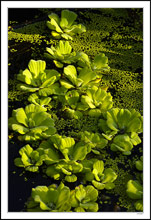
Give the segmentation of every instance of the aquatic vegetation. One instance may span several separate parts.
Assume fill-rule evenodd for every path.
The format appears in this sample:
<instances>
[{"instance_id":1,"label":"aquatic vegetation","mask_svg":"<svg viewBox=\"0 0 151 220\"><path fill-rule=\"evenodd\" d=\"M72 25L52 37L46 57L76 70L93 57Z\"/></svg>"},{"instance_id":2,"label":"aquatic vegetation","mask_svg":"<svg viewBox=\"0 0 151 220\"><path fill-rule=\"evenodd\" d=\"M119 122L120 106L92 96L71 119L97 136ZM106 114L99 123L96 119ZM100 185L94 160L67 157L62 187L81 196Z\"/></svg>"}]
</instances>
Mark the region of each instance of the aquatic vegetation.
<instances>
[{"instance_id":1,"label":"aquatic vegetation","mask_svg":"<svg viewBox=\"0 0 151 220\"><path fill-rule=\"evenodd\" d=\"M75 21L77 17L77 14L72 11L66 10L62 10L61 13L61 19L57 14L53 13L52 13L49 15L48 16L50 20L51 21L47 21L47 25L50 30L52 30L52 32L51 33L53 37L58 39L63 38L64 38L67 40L72 40L74 35L84 33L82 32L86 32L86 29L84 25L82 24L77 24Z\"/></svg>"},{"instance_id":2,"label":"aquatic vegetation","mask_svg":"<svg viewBox=\"0 0 151 220\"><path fill-rule=\"evenodd\" d=\"M126 192L129 197L134 200L138 200L134 203L134 205L136 209L136 210L143 211L143 200L142 202L143 196L143 187L140 183L139 181L135 180L129 180L127 184L127 188Z\"/></svg>"},{"instance_id":3,"label":"aquatic vegetation","mask_svg":"<svg viewBox=\"0 0 151 220\"><path fill-rule=\"evenodd\" d=\"M30 60L28 65L28 69L23 70L25 71L19 71L21 72L17 75L17 79L24 83L21 83L17 85L18 89L23 90L27 92L37 92L38 90L38 94L41 96L45 96L57 93L59 89L60 92L59 85L56 83L55 82L60 78L60 74L57 71L53 69L51 70L47 70L46 67L46 62L41 60L36 61L34 60Z\"/></svg>"},{"instance_id":4,"label":"aquatic vegetation","mask_svg":"<svg viewBox=\"0 0 151 220\"><path fill-rule=\"evenodd\" d=\"M116 179L117 178L117 174L111 169L113 168L105 168L104 170L104 162L102 160L92 159L90 160L88 160L82 161L83 168L84 180L87 181L92 181L92 184L99 190L103 190L104 188L108 190L113 189L115 186L115 184L113 183Z\"/></svg>"},{"instance_id":5,"label":"aquatic vegetation","mask_svg":"<svg viewBox=\"0 0 151 220\"><path fill-rule=\"evenodd\" d=\"M98 196L98 192L92 185L88 185L85 187L82 185L78 185L80 186L75 187L75 189L71 191L71 200L70 198L71 207L73 207L75 212L86 212L84 211L91 212L97 212L98 210L98 204L96 202Z\"/></svg>"},{"instance_id":6,"label":"aquatic vegetation","mask_svg":"<svg viewBox=\"0 0 151 220\"><path fill-rule=\"evenodd\" d=\"M102 131L102 135L108 140L113 140L111 144L111 150L114 151L120 151L124 154L126 155L130 155L133 147L133 145L137 145L141 143L141 138L137 135L142 132L143 126L143 119L139 112L138 112L134 109L130 111L131 110L126 109L112 108L112 109L107 111L104 115L105 119L100 119L98 125L101 131Z\"/></svg>"},{"instance_id":7,"label":"aquatic vegetation","mask_svg":"<svg viewBox=\"0 0 151 220\"><path fill-rule=\"evenodd\" d=\"M38 186L32 189L31 197L27 203L27 211L47 212L97 212L101 207L103 196L107 194L118 196L119 204L129 211L137 210L143 212L143 188L142 184L143 178L143 157L138 158L136 151L133 147L141 143L141 134L143 130L143 118L140 113L142 104L138 97L142 92L142 86L140 73L141 49L141 36L136 37L131 27L131 36L124 33L127 29L121 18L127 15L119 14L116 24L112 23L113 16L117 15L115 11L111 12L104 9L98 9L99 13L78 12L82 20L87 26L87 33L80 35L86 31L85 25L75 23L78 14L68 10L62 10L60 19L56 13L49 14L50 21L46 21L48 28L52 30L51 34L55 39L46 40L50 37L44 23L36 23L15 31L9 31L9 40L15 39L32 43L36 43L47 46L45 57L54 61L48 64L49 68L56 64L54 69L46 69L46 64L42 56L44 49L36 46L31 47L33 59L29 61L28 68L19 72L16 79L21 82L16 87L20 90L15 93L15 85L13 89L14 93L11 99L22 90L25 109L21 107L13 111L9 121L9 128L19 135L17 139L28 142L32 141L35 150L28 143L18 151L21 157L14 160L16 166L23 167L25 171L36 172L45 176L48 180L57 182L58 187L53 184L49 186ZM10 47L11 55L19 54L18 48ZM138 42L130 45L123 44L128 39ZM13 67L13 60L10 60L9 68ZM131 173L136 174L135 180L132 180ZM65 186L61 181L66 182L70 187ZM107 19L103 15L107 13L109 15ZM61 38L73 41L62 41ZM102 17L102 21L100 24L100 12ZM36 32L41 34L33 36ZM116 29L121 30L116 34ZM137 64L131 61L137 60ZM27 106L28 102L33 103ZM28 93L33 93L28 97ZM43 140L40 144L39 140Z\"/></svg>"},{"instance_id":8,"label":"aquatic vegetation","mask_svg":"<svg viewBox=\"0 0 151 220\"><path fill-rule=\"evenodd\" d=\"M14 161L15 165L19 167L24 167L26 171L35 172L37 172L39 168L43 163L44 159L44 154L40 151L37 149L38 150L33 150L33 148L28 144L26 145L19 150L19 154L21 155L21 158L16 158Z\"/></svg>"},{"instance_id":9,"label":"aquatic vegetation","mask_svg":"<svg viewBox=\"0 0 151 220\"><path fill-rule=\"evenodd\" d=\"M83 52L80 52L80 55L78 65L85 68L86 70L89 69L95 72L106 71L110 69L110 67L108 65L108 57L103 53L98 54L95 56L93 61L91 61L91 60L87 54Z\"/></svg>"},{"instance_id":10,"label":"aquatic vegetation","mask_svg":"<svg viewBox=\"0 0 151 220\"><path fill-rule=\"evenodd\" d=\"M80 90L85 89L92 86L94 82L94 81L97 77L97 75L88 69L89 70L85 71L82 69L78 74L76 69L75 66L71 65L69 65L64 68L64 77L65 75L66 79L60 79L60 82L62 86L68 89L74 88Z\"/></svg>"},{"instance_id":11,"label":"aquatic vegetation","mask_svg":"<svg viewBox=\"0 0 151 220\"><path fill-rule=\"evenodd\" d=\"M65 184L61 183L60 184L58 187L54 184L51 185L47 187L48 186L37 186L36 188L32 188L31 198L27 204L27 211L30 212L48 211L49 212L66 212L70 211L71 207L70 202L70 191L69 187L63 185Z\"/></svg>"},{"instance_id":12,"label":"aquatic vegetation","mask_svg":"<svg viewBox=\"0 0 151 220\"><path fill-rule=\"evenodd\" d=\"M143 156L141 156L139 161L138 159L135 164L137 169L137 170L142 171L143 171Z\"/></svg>"},{"instance_id":13,"label":"aquatic vegetation","mask_svg":"<svg viewBox=\"0 0 151 220\"><path fill-rule=\"evenodd\" d=\"M86 131L83 132L80 132L81 138L81 140L85 142L88 146L88 152L92 152L91 151L96 154L100 154L100 150L104 148L108 143L109 142L98 133L94 133Z\"/></svg>"},{"instance_id":14,"label":"aquatic vegetation","mask_svg":"<svg viewBox=\"0 0 151 220\"><path fill-rule=\"evenodd\" d=\"M28 101L36 105L44 107L44 106L49 104L51 100L51 98L49 97L40 97L35 93L31 94L28 98Z\"/></svg>"},{"instance_id":15,"label":"aquatic vegetation","mask_svg":"<svg viewBox=\"0 0 151 220\"><path fill-rule=\"evenodd\" d=\"M89 109L90 109L88 113L90 116L94 117L98 117L102 114L101 113L105 112L110 109L111 109L113 105L112 98L111 94L108 91L108 93L104 90L95 86L90 87L92 88L87 89L86 94L81 96L81 101L84 106L86 106L88 107L84 110Z\"/></svg>"},{"instance_id":16,"label":"aquatic vegetation","mask_svg":"<svg viewBox=\"0 0 151 220\"><path fill-rule=\"evenodd\" d=\"M52 48L48 48L47 46L46 51L47 53L44 54L46 58L53 60L53 61L56 66L56 67L61 68L65 65L63 64L70 64L76 62L78 58L78 54L76 52L72 52L72 48L69 42L67 41L63 41L61 39L55 48L52 44L51 47Z\"/></svg>"},{"instance_id":17,"label":"aquatic vegetation","mask_svg":"<svg viewBox=\"0 0 151 220\"><path fill-rule=\"evenodd\" d=\"M15 110L13 110L12 115L13 116L9 118L8 123L9 128L20 134L18 137L19 140L32 141L39 139L42 139L47 138L54 134L56 131L55 127L54 126L54 121L51 117L51 115L47 113L45 108L32 104L25 106L25 109L21 108L19 108Z\"/></svg>"}]
</instances>

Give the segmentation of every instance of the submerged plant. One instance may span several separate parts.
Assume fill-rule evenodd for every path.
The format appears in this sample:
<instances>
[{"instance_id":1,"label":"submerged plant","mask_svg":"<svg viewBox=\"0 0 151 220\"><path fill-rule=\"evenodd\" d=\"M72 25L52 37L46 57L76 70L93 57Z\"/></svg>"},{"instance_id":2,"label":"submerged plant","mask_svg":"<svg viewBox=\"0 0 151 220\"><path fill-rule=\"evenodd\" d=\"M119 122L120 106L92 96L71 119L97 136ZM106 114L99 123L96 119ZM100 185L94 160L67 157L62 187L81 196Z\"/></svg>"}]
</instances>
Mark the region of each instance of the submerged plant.
<instances>
[{"instance_id":1,"label":"submerged plant","mask_svg":"<svg viewBox=\"0 0 151 220\"><path fill-rule=\"evenodd\" d=\"M50 30L52 30L52 32L51 33L53 37L58 39L63 38L64 38L67 40L72 40L74 35L84 33L82 32L86 32L86 29L84 25L82 24L77 24L75 21L77 17L77 14L72 11L66 10L62 10L61 15L61 19L57 14L53 13L52 13L49 15L48 16L50 20L51 21L47 21L47 25Z\"/></svg>"},{"instance_id":2,"label":"submerged plant","mask_svg":"<svg viewBox=\"0 0 151 220\"><path fill-rule=\"evenodd\" d=\"M47 187L48 186L38 186L34 188L32 188L31 198L30 199L27 203L26 208L27 206L27 212L46 212L44 211L51 212L66 212L70 211L71 207L70 200L70 189L62 183L58 186L58 187L54 184L51 185Z\"/></svg>"},{"instance_id":3,"label":"submerged plant","mask_svg":"<svg viewBox=\"0 0 151 220\"><path fill-rule=\"evenodd\" d=\"M19 150L19 154L21 155L21 158L16 158L14 161L15 165L19 167L24 167L26 171L35 172L37 172L39 170L39 166L41 166L42 165L44 160L44 156L43 152L41 152L38 148L37 150L33 150L33 148L28 144L26 145Z\"/></svg>"},{"instance_id":4,"label":"submerged plant","mask_svg":"<svg viewBox=\"0 0 151 220\"><path fill-rule=\"evenodd\" d=\"M73 207L75 212L86 212L84 211L91 212L97 212L98 210L98 204L96 202L98 196L98 192L92 185L88 185L85 187L82 185L78 185L80 186L75 187L75 189L71 191L71 197L70 201L71 207Z\"/></svg>"},{"instance_id":5,"label":"submerged plant","mask_svg":"<svg viewBox=\"0 0 151 220\"><path fill-rule=\"evenodd\" d=\"M46 69L46 62L41 60L36 61L34 60L30 60L28 65L28 69L23 70L25 71L19 71L21 72L17 75L17 79L23 83L18 84L17 86L19 90L22 90L28 92L39 92L37 93L41 96L45 96L53 94L57 94L63 92L60 87L58 83L55 82L60 78L60 75L56 70L52 69Z\"/></svg>"},{"instance_id":6,"label":"submerged plant","mask_svg":"<svg viewBox=\"0 0 151 220\"><path fill-rule=\"evenodd\" d=\"M63 41L61 39L55 48L52 44L51 47L52 48L46 48L47 53L44 54L46 58L53 60L53 61L56 66L56 67L61 68L65 65L63 64L70 64L76 62L78 58L78 54L76 52L72 52L72 48L68 41Z\"/></svg>"},{"instance_id":7,"label":"submerged plant","mask_svg":"<svg viewBox=\"0 0 151 220\"><path fill-rule=\"evenodd\" d=\"M45 112L47 110L46 109L40 106L34 105L35 104L30 104L25 107L25 109L21 108L19 108L15 110L13 110L12 115L13 116L9 118L8 122L9 128L20 134L20 135L18 138L19 140L32 141L40 139L48 138L56 132L56 130L54 126L54 121L51 117L51 115Z\"/></svg>"}]
</instances>

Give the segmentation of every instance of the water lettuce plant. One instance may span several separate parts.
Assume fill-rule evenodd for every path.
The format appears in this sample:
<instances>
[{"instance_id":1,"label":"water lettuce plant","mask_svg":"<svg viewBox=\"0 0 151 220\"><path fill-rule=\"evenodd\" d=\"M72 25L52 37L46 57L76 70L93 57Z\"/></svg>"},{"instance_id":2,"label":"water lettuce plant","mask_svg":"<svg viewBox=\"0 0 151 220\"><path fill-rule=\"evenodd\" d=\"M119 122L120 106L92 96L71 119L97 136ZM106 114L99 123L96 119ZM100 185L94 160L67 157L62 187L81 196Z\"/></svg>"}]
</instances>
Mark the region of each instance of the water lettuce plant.
<instances>
[{"instance_id":1,"label":"water lettuce plant","mask_svg":"<svg viewBox=\"0 0 151 220\"><path fill-rule=\"evenodd\" d=\"M139 181L135 180L129 180L127 184L127 187L126 192L128 196L129 197L134 200L136 200L136 203L135 201L134 205L136 209L136 210L141 211L143 211L143 187L140 183Z\"/></svg>"},{"instance_id":2,"label":"water lettuce plant","mask_svg":"<svg viewBox=\"0 0 151 220\"><path fill-rule=\"evenodd\" d=\"M141 156L139 161L138 159L135 164L137 169L137 170L142 171L143 171L143 156Z\"/></svg>"},{"instance_id":3,"label":"water lettuce plant","mask_svg":"<svg viewBox=\"0 0 151 220\"><path fill-rule=\"evenodd\" d=\"M130 111L131 110L125 109L114 108L112 109L107 111L107 117L106 115L107 121L107 125L111 130L116 131L123 134L124 133L130 133L134 132L137 133L141 133L143 128L143 124L142 122L143 118L142 118L141 114L134 109Z\"/></svg>"},{"instance_id":4,"label":"water lettuce plant","mask_svg":"<svg viewBox=\"0 0 151 220\"><path fill-rule=\"evenodd\" d=\"M108 65L108 57L106 57L104 53L97 54L94 58L93 62L90 58L89 58L87 54L83 52L80 52L79 54L79 58L78 65L81 67L85 68L86 70L89 69L94 72L98 73L98 74L102 71L106 71L110 69L110 67Z\"/></svg>"},{"instance_id":5,"label":"water lettuce plant","mask_svg":"<svg viewBox=\"0 0 151 220\"><path fill-rule=\"evenodd\" d=\"M40 139L48 138L56 132L56 130L54 126L54 121L51 117L51 115L47 113L45 108L32 104L30 104L26 106L25 109L21 108L19 108L15 110L13 110L12 115L13 116L8 119L8 124L9 128L20 134L20 136L18 136L19 140L32 141Z\"/></svg>"},{"instance_id":6,"label":"water lettuce plant","mask_svg":"<svg viewBox=\"0 0 151 220\"><path fill-rule=\"evenodd\" d=\"M77 61L79 56L78 55L77 53L72 51L72 48L69 42L68 41L64 41L60 40L56 46L55 48L52 44L50 48L47 47L46 49L46 53L44 53L44 56L49 59L53 60L53 61L56 66L56 67L61 68L65 65L63 64L69 64L73 63Z\"/></svg>"},{"instance_id":7,"label":"water lettuce plant","mask_svg":"<svg viewBox=\"0 0 151 220\"><path fill-rule=\"evenodd\" d=\"M62 10L61 13L61 19L57 14L53 13L52 13L49 15L48 16L50 20L51 21L47 21L47 25L50 30L52 30L51 34L52 34L53 37L58 39L63 38L67 40L72 40L74 35L84 33L82 32L86 32L86 29L84 25L82 24L77 24L75 21L77 17L77 15L75 12L67 10Z\"/></svg>"},{"instance_id":8,"label":"water lettuce plant","mask_svg":"<svg viewBox=\"0 0 151 220\"><path fill-rule=\"evenodd\" d=\"M32 94L27 98L31 104L24 108L20 108L13 110L12 115L8 120L9 128L19 134L18 139L22 141L32 142L33 146L37 145L35 150L28 143L19 150L20 157L14 160L15 166L22 167L27 171L46 174L49 181L60 183L58 187L54 184L47 186L38 186L32 189L31 197L27 203L27 211L34 212L96 212L100 209L97 200L103 198L106 190L111 190L116 186L115 193L122 181L125 183L123 176L120 180L122 172L129 174L129 168L126 173L125 169L118 169L119 178L117 181L116 166L120 159L123 165L127 158L123 155L130 155L134 145L141 144L141 139L139 135L143 130L143 119L140 113L135 110L113 108L113 102L111 94L105 89L101 85L100 81L106 84L106 79L101 76L110 69L107 56L103 53L97 54L89 51L90 57L84 51L73 51L72 44L77 48L77 39L70 45L68 40L72 40L74 35L83 33L87 30L84 25L76 23L77 14L72 11L66 10L62 10L61 17L54 13L48 15L50 21L47 21L47 25L50 30L52 35L56 40L51 39L53 43L46 50L45 57L52 60L56 67L61 69L58 71L54 69L46 69L46 62L42 60L30 60L28 66L25 70L21 70L17 76L19 83L16 88ZM143 211L143 156L139 160L135 161L134 172L136 175L136 180L126 180L127 186L126 192L128 197L135 201L131 204L139 211ZM63 119L64 124L60 122L61 129L56 130L54 122L56 118L59 122ZM113 158L116 154L110 152L110 150L123 153L120 158ZM64 121L68 118L78 118L76 127L73 120ZM77 185L71 189L62 183L67 181L69 186ZM83 119L86 115L85 130L83 130ZM132 163L128 162L125 167L131 168ZM107 167L104 167L103 157L107 163ZM51 108L52 116L46 111ZM87 126L91 126L91 132L88 132ZM62 136L61 133L70 134L70 136ZM98 197L98 190L103 190ZM88 118L93 118L89 124ZM93 122L98 120L98 126ZM39 140L42 140L38 148ZM66 40L57 41L62 38ZM78 182L82 185L77 186ZM121 194L122 188L119 189Z\"/></svg>"},{"instance_id":9,"label":"water lettuce plant","mask_svg":"<svg viewBox=\"0 0 151 220\"><path fill-rule=\"evenodd\" d=\"M19 167L24 167L26 171L35 172L37 172L39 170L39 166L41 166L42 165L44 160L44 156L43 152L38 149L37 150L33 150L33 148L28 144L26 145L19 150L19 154L22 156L20 158L16 158L14 161L15 165Z\"/></svg>"},{"instance_id":10,"label":"water lettuce plant","mask_svg":"<svg viewBox=\"0 0 151 220\"><path fill-rule=\"evenodd\" d=\"M99 123L98 125L101 131L103 136L108 140L112 140L111 146L111 150L114 151L119 151L126 155L132 154L131 153L131 151L133 147L133 145L137 145L141 143L141 138L137 135L142 132L143 123L142 120L143 120L141 115L140 114L140 113L133 109L133 110L114 108L113 108L109 110L104 114L105 119L99 119Z\"/></svg>"},{"instance_id":11,"label":"water lettuce plant","mask_svg":"<svg viewBox=\"0 0 151 220\"><path fill-rule=\"evenodd\" d=\"M105 138L98 133L94 133L86 131L80 133L81 139L81 141L84 141L87 145L88 153L92 151L92 152L96 154L100 154L101 149L103 149L106 145L107 147L108 142Z\"/></svg>"},{"instance_id":12,"label":"water lettuce plant","mask_svg":"<svg viewBox=\"0 0 151 220\"><path fill-rule=\"evenodd\" d=\"M98 191L91 185L87 185L86 187L82 185L78 185L80 186L75 187L75 189L71 191L71 196L70 201L71 207L73 207L75 212L97 212L98 210L98 204L96 202L98 195Z\"/></svg>"},{"instance_id":13,"label":"water lettuce plant","mask_svg":"<svg viewBox=\"0 0 151 220\"><path fill-rule=\"evenodd\" d=\"M57 71L53 69L46 69L46 62L42 60L36 60L38 61L32 60L30 60L28 64L28 69L26 68L23 72L22 69L18 75L17 74L17 79L23 83L19 83L17 86L18 89L21 90L28 92L39 92L37 93L41 96L45 96L58 93L62 91L61 90L59 87L59 84L55 82L60 78L60 73Z\"/></svg>"},{"instance_id":14,"label":"water lettuce plant","mask_svg":"<svg viewBox=\"0 0 151 220\"><path fill-rule=\"evenodd\" d=\"M49 104L52 99L51 97L44 97L46 96L42 97L39 97L39 95L35 93L31 94L28 98L28 100L29 102L34 104L45 108L44 106Z\"/></svg>"},{"instance_id":15,"label":"water lettuce plant","mask_svg":"<svg viewBox=\"0 0 151 220\"><path fill-rule=\"evenodd\" d=\"M59 80L62 86L68 89L74 88L80 90L85 89L92 86L94 83L94 81L97 77L97 75L93 72L89 70L85 71L83 69L77 73L77 71L74 65L69 65L65 67L64 68L64 78Z\"/></svg>"},{"instance_id":16,"label":"water lettuce plant","mask_svg":"<svg viewBox=\"0 0 151 220\"><path fill-rule=\"evenodd\" d=\"M58 187L54 184L52 184L49 186L38 186L34 188L32 188L31 197L29 201L27 203L26 208L28 212L69 212L71 208L70 199L70 189L61 182L59 186Z\"/></svg>"},{"instance_id":17,"label":"water lettuce plant","mask_svg":"<svg viewBox=\"0 0 151 220\"><path fill-rule=\"evenodd\" d=\"M87 106L87 109L89 109L88 114L93 117L99 117L101 114L102 113L106 112L107 110L112 108L113 104L112 97L110 93L102 89L97 87L98 86L93 86L87 90L84 95L81 96L81 103L86 106Z\"/></svg>"},{"instance_id":18,"label":"water lettuce plant","mask_svg":"<svg viewBox=\"0 0 151 220\"><path fill-rule=\"evenodd\" d=\"M46 169L46 174L51 177L58 180L64 178L66 182L67 181L70 182L75 182L77 179L76 173L80 173L82 171L83 167L79 161L84 160L88 152L87 150L87 146L85 143L81 142L75 143L74 139L70 137L63 137L57 134L52 136L49 140L45 141L42 142L39 147L40 149L44 149L45 158L45 162L48 166Z\"/></svg>"},{"instance_id":19,"label":"water lettuce plant","mask_svg":"<svg viewBox=\"0 0 151 220\"><path fill-rule=\"evenodd\" d=\"M114 172L112 168L105 168L104 170L104 162L101 160L95 159L92 159L88 160L82 161L83 168L84 180L87 181L91 181L94 186L99 190L107 189L108 190L113 189L115 186L115 184L113 183L116 179L117 178L117 174Z\"/></svg>"}]
</instances>

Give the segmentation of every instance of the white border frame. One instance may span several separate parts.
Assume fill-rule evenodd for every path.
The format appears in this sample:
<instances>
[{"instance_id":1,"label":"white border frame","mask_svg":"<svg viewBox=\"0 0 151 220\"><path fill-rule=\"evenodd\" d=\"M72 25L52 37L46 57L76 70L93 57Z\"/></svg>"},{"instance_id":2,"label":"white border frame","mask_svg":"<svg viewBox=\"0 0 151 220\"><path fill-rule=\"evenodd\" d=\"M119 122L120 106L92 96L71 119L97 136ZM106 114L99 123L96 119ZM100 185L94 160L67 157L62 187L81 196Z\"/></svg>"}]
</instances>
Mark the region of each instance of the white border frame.
<instances>
[{"instance_id":1,"label":"white border frame","mask_svg":"<svg viewBox=\"0 0 151 220\"><path fill-rule=\"evenodd\" d=\"M2 93L1 97L2 111L1 115L2 121L1 128L2 134L1 147L2 153L1 160L2 190L1 189L2 194L1 201L2 219L149 219L150 217L150 152L150 112L150 1L36 1L36 5L34 1L1 1L1 22L2 32L1 44L2 48L1 52L2 62L1 73L2 75L1 88ZM143 148L144 160L144 212L142 213L121 212L117 213L112 212L112 213L101 212L93 213L52 213L54 212L48 213L49 212L44 213L8 212L8 190L7 186L8 180L8 125L8 106L7 102L8 98L8 41L7 43L8 35L8 8L25 8L23 7L30 8L143 8L144 14L144 19L143 23L144 33L143 41L144 51L143 59L144 85L144 91L143 95L144 99L144 139L143 143L144 149Z\"/></svg>"}]
</instances>

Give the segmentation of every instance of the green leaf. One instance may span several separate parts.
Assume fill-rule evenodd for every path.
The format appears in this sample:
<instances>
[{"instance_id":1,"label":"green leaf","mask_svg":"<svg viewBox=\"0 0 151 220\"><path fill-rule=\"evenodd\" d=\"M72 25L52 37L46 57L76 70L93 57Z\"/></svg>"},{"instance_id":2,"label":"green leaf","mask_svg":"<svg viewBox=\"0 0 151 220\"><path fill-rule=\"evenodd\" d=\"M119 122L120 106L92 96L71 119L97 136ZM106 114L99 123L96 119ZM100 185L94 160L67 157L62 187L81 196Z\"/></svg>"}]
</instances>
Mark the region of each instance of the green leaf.
<instances>
[{"instance_id":1,"label":"green leaf","mask_svg":"<svg viewBox=\"0 0 151 220\"><path fill-rule=\"evenodd\" d=\"M134 205L136 210L144 212L143 211L143 201L141 200L139 200L135 202Z\"/></svg>"},{"instance_id":2,"label":"green leaf","mask_svg":"<svg viewBox=\"0 0 151 220\"><path fill-rule=\"evenodd\" d=\"M75 67L73 65L69 65L64 68L64 73L67 78L75 85L76 85L77 76L77 72Z\"/></svg>"},{"instance_id":3,"label":"green leaf","mask_svg":"<svg viewBox=\"0 0 151 220\"><path fill-rule=\"evenodd\" d=\"M14 160L14 164L19 167L24 167L24 165L21 159L22 158L17 158Z\"/></svg>"},{"instance_id":4,"label":"green leaf","mask_svg":"<svg viewBox=\"0 0 151 220\"><path fill-rule=\"evenodd\" d=\"M46 62L41 60L36 61L34 60L30 60L28 66L28 67L30 71L33 75L34 78L36 78L39 74L40 73L44 71L46 67Z\"/></svg>"},{"instance_id":5,"label":"green leaf","mask_svg":"<svg viewBox=\"0 0 151 220\"><path fill-rule=\"evenodd\" d=\"M72 48L68 41L64 41L60 40L58 45L57 48L57 53L62 54L70 54L72 50Z\"/></svg>"},{"instance_id":6,"label":"green leaf","mask_svg":"<svg viewBox=\"0 0 151 220\"><path fill-rule=\"evenodd\" d=\"M65 203L69 201L70 195L70 191L68 187L64 187L60 192L59 196L58 197L57 204L56 202L56 207L57 209L64 205Z\"/></svg>"},{"instance_id":7,"label":"green leaf","mask_svg":"<svg viewBox=\"0 0 151 220\"><path fill-rule=\"evenodd\" d=\"M56 179L57 181L60 177L60 172L57 170L56 170L54 166L49 166L48 168L47 166L46 172L47 176L51 176L49 177Z\"/></svg>"},{"instance_id":8,"label":"green leaf","mask_svg":"<svg viewBox=\"0 0 151 220\"><path fill-rule=\"evenodd\" d=\"M95 169L96 171L96 173L100 175L101 174L103 173L104 169L104 162L99 160L97 160L93 165L93 171L92 172L93 174Z\"/></svg>"},{"instance_id":9,"label":"green leaf","mask_svg":"<svg viewBox=\"0 0 151 220\"><path fill-rule=\"evenodd\" d=\"M117 177L116 173L110 168L106 168L108 169L105 169L103 178L101 178L103 184L104 183L113 182Z\"/></svg>"},{"instance_id":10,"label":"green leaf","mask_svg":"<svg viewBox=\"0 0 151 220\"><path fill-rule=\"evenodd\" d=\"M117 131L119 130L117 123L118 123L117 120L117 115L119 111L119 109L117 108L116 108L112 109L112 110L107 112L107 123L108 127L112 130Z\"/></svg>"},{"instance_id":11,"label":"green leaf","mask_svg":"<svg viewBox=\"0 0 151 220\"><path fill-rule=\"evenodd\" d=\"M139 137L137 133L133 132L132 132L130 136L130 141L131 141L133 145L137 145L141 143L141 139Z\"/></svg>"},{"instance_id":12,"label":"green leaf","mask_svg":"<svg viewBox=\"0 0 151 220\"><path fill-rule=\"evenodd\" d=\"M72 176L65 176L65 181L70 182L76 182L77 181L77 177L74 175L70 175Z\"/></svg>"},{"instance_id":13,"label":"green leaf","mask_svg":"<svg viewBox=\"0 0 151 220\"><path fill-rule=\"evenodd\" d=\"M97 212L98 210L98 204L94 202L88 202L90 203L80 204L80 208L81 207L85 209L89 212Z\"/></svg>"},{"instance_id":14,"label":"green leaf","mask_svg":"<svg viewBox=\"0 0 151 220\"><path fill-rule=\"evenodd\" d=\"M49 29L50 28L52 30L54 30L59 33L63 33L63 32L59 26L58 22L57 24L58 21L57 21L53 18L52 17L50 21L47 21L47 25Z\"/></svg>"},{"instance_id":15,"label":"green leaf","mask_svg":"<svg viewBox=\"0 0 151 220\"><path fill-rule=\"evenodd\" d=\"M83 68L80 72L78 77L83 81L82 87L83 86L87 85L90 81L91 81L95 79L96 79L96 74L94 72L87 68Z\"/></svg>"},{"instance_id":16,"label":"green leaf","mask_svg":"<svg viewBox=\"0 0 151 220\"><path fill-rule=\"evenodd\" d=\"M92 64L92 68L95 70L108 70L109 69L108 62L108 58L104 55L106 54L101 53L101 54L96 55Z\"/></svg>"},{"instance_id":17,"label":"green leaf","mask_svg":"<svg viewBox=\"0 0 151 220\"><path fill-rule=\"evenodd\" d=\"M114 188L115 186L116 185L112 182L109 182L105 184L105 189L110 190Z\"/></svg>"},{"instance_id":18,"label":"green leaf","mask_svg":"<svg viewBox=\"0 0 151 220\"><path fill-rule=\"evenodd\" d=\"M21 125L17 124L12 124L12 129L17 132L21 134L26 134L29 130L29 129Z\"/></svg>"},{"instance_id":19,"label":"green leaf","mask_svg":"<svg viewBox=\"0 0 151 220\"><path fill-rule=\"evenodd\" d=\"M71 11L67 10L62 10L61 14L61 18L60 25L63 29L67 27L68 28L71 26L76 19L77 18L77 14Z\"/></svg>"},{"instance_id":20,"label":"green leaf","mask_svg":"<svg viewBox=\"0 0 151 220\"><path fill-rule=\"evenodd\" d=\"M28 126L27 121L27 117L23 108L19 108L15 110L14 109L12 115L15 116L17 121L22 124L26 126L27 128Z\"/></svg>"},{"instance_id":21,"label":"green leaf","mask_svg":"<svg viewBox=\"0 0 151 220\"><path fill-rule=\"evenodd\" d=\"M139 161L136 161L135 166L136 164L136 168L140 171L143 171L143 162L141 160L137 160Z\"/></svg>"},{"instance_id":22,"label":"green leaf","mask_svg":"<svg viewBox=\"0 0 151 220\"><path fill-rule=\"evenodd\" d=\"M94 180L92 180L92 184L99 190L103 190L105 188L105 184L99 182Z\"/></svg>"},{"instance_id":23,"label":"green leaf","mask_svg":"<svg viewBox=\"0 0 151 220\"><path fill-rule=\"evenodd\" d=\"M143 188L141 184L137 181L129 180L127 184L127 189L126 191L128 196L132 199L142 199L143 197Z\"/></svg>"},{"instance_id":24,"label":"green leaf","mask_svg":"<svg viewBox=\"0 0 151 220\"><path fill-rule=\"evenodd\" d=\"M90 109L88 113L90 115L88 116L94 117L98 117L99 118L100 117L102 113L100 109Z\"/></svg>"},{"instance_id":25,"label":"green leaf","mask_svg":"<svg viewBox=\"0 0 151 220\"><path fill-rule=\"evenodd\" d=\"M26 145L19 150L19 154L22 155L24 153L28 155L29 157L32 152L33 152L33 148L29 146L31 145L28 144Z\"/></svg>"},{"instance_id":26,"label":"green leaf","mask_svg":"<svg viewBox=\"0 0 151 220\"><path fill-rule=\"evenodd\" d=\"M74 160L84 160L87 154L87 146L82 144L82 142L81 144L80 142L76 144L74 148L73 157Z\"/></svg>"},{"instance_id":27,"label":"green leaf","mask_svg":"<svg viewBox=\"0 0 151 220\"><path fill-rule=\"evenodd\" d=\"M65 98L70 106L73 108L76 108L76 105L79 99L79 93L75 90L70 90L72 91L68 91L65 96Z\"/></svg>"},{"instance_id":28,"label":"green leaf","mask_svg":"<svg viewBox=\"0 0 151 220\"><path fill-rule=\"evenodd\" d=\"M48 87L52 85L55 81L56 80L56 76L52 76L52 77L46 80L40 87L41 88Z\"/></svg>"},{"instance_id":29,"label":"green leaf","mask_svg":"<svg viewBox=\"0 0 151 220\"><path fill-rule=\"evenodd\" d=\"M60 62L56 60L53 60L53 61L56 66L56 67L61 68L63 68L63 64Z\"/></svg>"},{"instance_id":30,"label":"green leaf","mask_svg":"<svg viewBox=\"0 0 151 220\"><path fill-rule=\"evenodd\" d=\"M90 201L94 201L93 202L97 200L98 194L98 192L93 186L89 185L88 186L87 185L85 189L86 191L86 195L85 199L90 198Z\"/></svg>"},{"instance_id":31,"label":"green leaf","mask_svg":"<svg viewBox=\"0 0 151 220\"><path fill-rule=\"evenodd\" d=\"M75 193L76 197L80 203L83 199L84 199L86 195L86 191L83 186L84 185L78 185L80 186L76 187L76 189Z\"/></svg>"},{"instance_id":32,"label":"green leaf","mask_svg":"<svg viewBox=\"0 0 151 220\"><path fill-rule=\"evenodd\" d=\"M68 81L64 80L61 79L60 82L61 86L65 87L67 89L74 88L74 86L70 83Z\"/></svg>"},{"instance_id":33,"label":"green leaf","mask_svg":"<svg viewBox=\"0 0 151 220\"><path fill-rule=\"evenodd\" d=\"M85 212L85 211L82 207L78 207L73 210L76 212Z\"/></svg>"}]
</instances>

